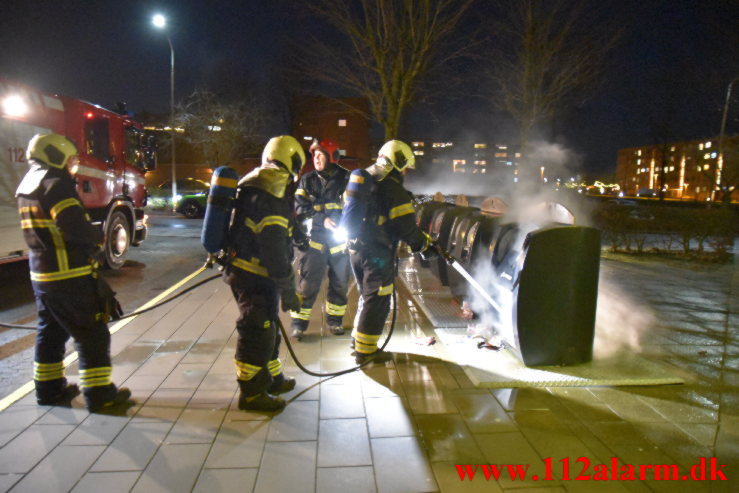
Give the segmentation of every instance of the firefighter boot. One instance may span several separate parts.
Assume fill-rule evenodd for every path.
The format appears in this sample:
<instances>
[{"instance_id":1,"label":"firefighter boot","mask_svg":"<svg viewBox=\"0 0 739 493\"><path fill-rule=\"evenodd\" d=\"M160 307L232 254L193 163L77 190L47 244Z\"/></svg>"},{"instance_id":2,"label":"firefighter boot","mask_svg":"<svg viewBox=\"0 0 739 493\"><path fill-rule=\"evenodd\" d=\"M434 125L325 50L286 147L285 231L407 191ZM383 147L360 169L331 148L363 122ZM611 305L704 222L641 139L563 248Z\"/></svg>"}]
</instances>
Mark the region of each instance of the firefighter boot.
<instances>
[{"instance_id":1,"label":"firefighter boot","mask_svg":"<svg viewBox=\"0 0 739 493\"><path fill-rule=\"evenodd\" d=\"M52 382L36 382L36 386L37 404L47 406L71 406L71 400L75 397L80 394L79 387L75 384L67 384L66 379L62 379L61 385L58 383L52 387L42 385Z\"/></svg>"},{"instance_id":2,"label":"firefighter boot","mask_svg":"<svg viewBox=\"0 0 739 493\"><path fill-rule=\"evenodd\" d=\"M308 321L300 319L293 318L291 325L292 330L291 337L296 341L300 342L303 338L306 331L308 327Z\"/></svg>"},{"instance_id":3,"label":"firefighter boot","mask_svg":"<svg viewBox=\"0 0 739 493\"><path fill-rule=\"evenodd\" d=\"M238 402L238 409L243 410L270 412L279 411L285 407L286 403L281 397L277 397L271 394L267 390L272 383L272 379L266 368L262 368L252 379L246 381L242 380L238 380L240 391Z\"/></svg>"},{"instance_id":4,"label":"firefighter boot","mask_svg":"<svg viewBox=\"0 0 739 493\"><path fill-rule=\"evenodd\" d=\"M294 378L285 376L283 372L273 378L273 381L267 390L268 394L277 395L285 393L290 391L294 389L296 385L296 381Z\"/></svg>"},{"instance_id":5,"label":"firefighter boot","mask_svg":"<svg viewBox=\"0 0 739 493\"><path fill-rule=\"evenodd\" d=\"M283 398L274 396L266 392L264 392L251 396L239 395L238 406L239 410L252 411L273 412L278 411L284 408L286 404L285 400Z\"/></svg>"},{"instance_id":6,"label":"firefighter boot","mask_svg":"<svg viewBox=\"0 0 739 493\"><path fill-rule=\"evenodd\" d=\"M333 325L329 324L328 329L331 333L338 336L340 335L344 335L345 333L345 329L340 325Z\"/></svg>"},{"instance_id":7,"label":"firefighter boot","mask_svg":"<svg viewBox=\"0 0 739 493\"><path fill-rule=\"evenodd\" d=\"M131 391L124 387L118 388L113 384L100 387L93 387L85 390L85 398L89 412L102 414L113 413L117 414L127 409L136 403L131 398Z\"/></svg>"},{"instance_id":8,"label":"firefighter boot","mask_svg":"<svg viewBox=\"0 0 739 493\"><path fill-rule=\"evenodd\" d=\"M378 363L383 363L393 360L393 353L379 349L372 353L367 354L363 353L356 353L355 357L355 361L358 365Z\"/></svg>"}]
</instances>

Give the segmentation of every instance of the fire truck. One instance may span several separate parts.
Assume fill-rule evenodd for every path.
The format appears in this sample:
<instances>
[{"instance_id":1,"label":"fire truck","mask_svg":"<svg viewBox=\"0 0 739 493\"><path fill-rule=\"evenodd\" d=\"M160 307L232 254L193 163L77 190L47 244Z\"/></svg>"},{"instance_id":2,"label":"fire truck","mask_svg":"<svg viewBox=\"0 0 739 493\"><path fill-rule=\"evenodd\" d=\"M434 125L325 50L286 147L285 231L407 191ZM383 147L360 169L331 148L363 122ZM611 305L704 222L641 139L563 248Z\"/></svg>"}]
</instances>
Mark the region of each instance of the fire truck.
<instances>
[{"instance_id":1,"label":"fire truck","mask_svg":"<svg viewBox=\"0 0 739 493\"><path fill-rule=\"evenodd\" d=\"M71 139L79 149L79 162L68 170L76 180L78 193L92 220L104 233L101 259L109 268L118 269L123 265L131 246L137 246L146 238L147 228L144 210L147 195L144 174L156 167L155 145L152 138L145 134L141 126L122 111L114 112L93 104L69 97L44 93L24 84L0 78L0 263L24 258L27 253L20 226L14 191L27 170L25 150L31 137L37 133L52 132L64 135Z\"/></svg>"}]
</instances>

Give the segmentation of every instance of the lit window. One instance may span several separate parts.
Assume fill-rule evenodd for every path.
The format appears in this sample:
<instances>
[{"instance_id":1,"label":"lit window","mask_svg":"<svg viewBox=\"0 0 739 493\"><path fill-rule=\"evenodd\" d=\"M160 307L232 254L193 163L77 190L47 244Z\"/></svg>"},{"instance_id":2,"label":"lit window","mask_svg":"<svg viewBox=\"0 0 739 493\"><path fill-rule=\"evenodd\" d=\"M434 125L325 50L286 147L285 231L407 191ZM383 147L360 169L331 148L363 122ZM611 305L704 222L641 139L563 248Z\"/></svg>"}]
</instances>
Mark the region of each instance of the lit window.
<instances>
[{"instance_id":1,"label":"lit window","mask_svg":"<svg viewBox=\"0 0 739 493\"><path fill-rule=\"evenodd\" d=\"M460 159L455 159L457 160L453 160L453 164L456 165L464 165L466 164L466 160Z\"/></svg>"},{"instance_id":2,"label":"lit window","mask_svg":"<svg viewBox=\"0 0 739 493\"><path fill-rule=\"evenodd\" d=\"M422 150L415 150L413 151L414 155L418 156L422 156L424 155L424 151Z\"/></svg>"},{"instance_id":3,"label":"lit window","mask_svg":"<svg viewBox=\"0 0 739 493\"><path fill-rule=\"evenodd\" d=\"M637 150L637 153L635 153L639 156L643 155L642 154L642 150Z\"/></svg>"},{"instance_id":4,"label":"lit window","mask_svg":"<svg viewBox=\"0 0 739 493\"><path fill-rule=\"evenodd\" d=\"M507 153L503 152L497 152L499 153L495 153L495 157L507 157Z\"/></svg>"},{"instance_id":5,"label":"lit window","mask_svg":"<svg viewBox=\"0 0 739 493\"><path fill-rule=\"evenodd\" d=\"M705 143L705 147L706 149L711 148L712 144L712 143L713 142L709 141Z\"/></svg>"},{"instance_id":6,"label":"lit window","mask_svg":"<svg viewBox=\"0 0 739 493\"><path fill-rule=\"evenodd\" d=\"M674 166L670 166L669 171L673 172L674 170L675 172L675 168Z\"/></svg>"},{"instance_id":7,"label":"lit window","mask_svg":"<svg viewBox=\"0 0 739 493\"><path fill-rule=\"evenodd\" d=\"M674 147L676 146L672 146L670 149L671 152L674 152L676 148Z\"/></svg>"},{"instance_id":8,"label":"lit window","mask_svg":"<svg viewBox=\"0 0 739 493\"><path fill-rule=\"evenodd\" d=\"M704 148L704 144L702 143L701 143L698 145L698 149L701 150L705 149Z\"/></svg>"},{"instance_id":9,"label":"lit window","mask_svg":"<svg viewBox=\"0 0 739 493\"><path fill-rule=\"evenodd\" d=\"M715 159L717 157L717 153L716 152L712 152L714 153L711 153L711 158Z\"/></svg>"},{"instance_id":10,"label":"lit window","mask_svg":"<svg viewBox=\"0 0 739 493\"><path fill-rule=\"evenodd\" d=\"M641 159L639 159L641 158L637 159L637 165L641 164Z\"/></svg>"},{"instance_id":11,"label":"lit window","mask_svg":"<svg viewBox=\"0 0 739 493\"><path fill-rule=\"evenodd\" d=\"M474 143L474 148L477 149L485 149L487 148L487 144L483 143L476 143L475 145Z\"/></svg>"},{"instance_id":12,"label":"lit window","mask_svg":"<svg viewBox=\"0 0 739 493\"><path fill-rule=\"evenodd\" d=\"M482 170L481 168L481 173L486 173L486 169L484 167Z\"/></svg>"},{"instance_id":13,"label":"lit window","mask_svg":"<svg viewBox=\"0 0 739 493\"><path fill-rule=\"evenodd\" d=\"M521 156L521 153L515 153L515 157L518 158L522 157Z\"/></svg>"},{"instance_id":14,"label":"lit window","mask_svg":"<svg viewBox=\"0 0 739 493\"><path fill-rule=\"evenodd\" d=\"M511 166L513 163L511 161L507 161L506 164L507 166Z\"/></svg>"},{"instance_id":15,"label":"lit window","mask_svg":"<svg viewBox=\"0 0 739 493\"><path fill-rule=\"evenodd\" d=\"M347 125L347 120L345 119L339 119L338 122L338 126L341 127L346 127Z\"/></svg>"},{"instance_id":16,"label":"lit window","mask_svg":"<svg viewBox=\"0 0 739 493\"><path fill-rule=\"evenodd\" d=\"M496 145L496 148L502 150L507 150L507 146L503 145Z\"/></svg>"},{"instance_id":17,"label":"lit window","mask_svg":"<svg viewBox=\"0 0 739 493\"><path fill-rule=\"evenodd\" d=\"M704 170L708 170L710 169L710 165L709 164L705 164L703 167Z\"/></svg>"},{"instance_id":18,"label":"lit window","mask_svg":"<svg viewBox=\"0 0 739 493\"><path fill-rule=\"evenodd\" d=\"M412 142L412 146L415 147L424 147L424 142Z\"/></svg>"}]
</instances>

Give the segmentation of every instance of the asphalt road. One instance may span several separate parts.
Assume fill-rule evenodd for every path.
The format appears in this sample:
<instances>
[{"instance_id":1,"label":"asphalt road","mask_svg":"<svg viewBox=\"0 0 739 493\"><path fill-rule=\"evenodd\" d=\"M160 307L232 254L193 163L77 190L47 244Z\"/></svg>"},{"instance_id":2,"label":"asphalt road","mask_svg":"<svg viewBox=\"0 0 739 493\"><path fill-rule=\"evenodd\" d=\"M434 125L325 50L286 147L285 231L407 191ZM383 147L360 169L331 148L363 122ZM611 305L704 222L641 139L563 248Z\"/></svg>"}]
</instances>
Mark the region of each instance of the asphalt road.
<instances>
[{"instance_id":1,"label":"asphalt road","mask_svg":"<svg viewBox=\"0 0 739 493\"><path fill-rule=\"evenodd\" d=\"M150 213L149 218L149 237L141 246L133 248L125 265L119 271L104 271L103 275L117 294L118 299L126 313L134 310L201 266L206 258L199 239L202 220L188 220L181 216L162 213ZM30 330L0 328L0 399L32 379L32 367L35 332ZM33 325L37 317L26 261L0 265L0 321L16 324Z\"/></svg>"}]
</instances>

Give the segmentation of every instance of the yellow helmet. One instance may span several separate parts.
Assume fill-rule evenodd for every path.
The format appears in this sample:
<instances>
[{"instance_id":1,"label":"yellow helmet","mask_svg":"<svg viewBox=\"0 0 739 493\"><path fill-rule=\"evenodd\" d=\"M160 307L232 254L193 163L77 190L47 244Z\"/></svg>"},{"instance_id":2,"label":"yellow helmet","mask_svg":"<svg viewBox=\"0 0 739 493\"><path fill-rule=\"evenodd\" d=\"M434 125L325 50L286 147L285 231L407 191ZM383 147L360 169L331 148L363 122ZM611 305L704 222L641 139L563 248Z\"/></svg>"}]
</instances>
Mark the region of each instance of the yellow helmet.
<instances>
[{"instance_id":1,"label":"yellow helmet","mask_svg":"<svg viewBox=\"0 0 739 493\"><path fill-rule=\"evenodd\" d=\"M71 157L75 156L78 152L76 147L70 139L62 135L52 133L42 134L37 134L30 140L26 154L26 159L29 160L33 159L46 165L57 168L64 168Z\"/></svg>"},{"instance_id":2,"label":"yellow helmet","mask_svg":"<svg viewBox=\"0 0 739 493\"><path fill-rule=\"evenodd\" d=\"M291 175L297 176L306 160L305 153L301 145L294 137L287 135L275 137L270 139L264 149L262 156L262 162L275 161L283 165Z\"/></svg>"},{"instance_id":3,"label":"yellow helmet","mask_svg":"<svg viewBox=\"0 0 739 493\"><path fill-rule=\"evenodd\" d=\"M415 169L415 156L409 146L404 142L397 140L390 140L383 145L379 151L378 155L381 157L385 157L397 170L401 172L406 169Z\"/></svg>"}]
</instances>

